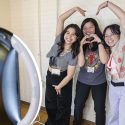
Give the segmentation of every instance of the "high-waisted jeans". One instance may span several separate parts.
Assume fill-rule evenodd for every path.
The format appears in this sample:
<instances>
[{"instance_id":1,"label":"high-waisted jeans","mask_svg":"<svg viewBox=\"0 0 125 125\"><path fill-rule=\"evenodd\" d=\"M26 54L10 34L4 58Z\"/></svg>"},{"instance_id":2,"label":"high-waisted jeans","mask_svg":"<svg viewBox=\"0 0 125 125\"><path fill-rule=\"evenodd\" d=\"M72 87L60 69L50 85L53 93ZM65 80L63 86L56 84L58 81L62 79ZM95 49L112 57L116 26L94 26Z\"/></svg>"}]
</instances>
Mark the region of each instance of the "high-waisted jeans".
<instances>
[{"instance_id":1,"label":"high-waisted jeans","mask_svg":"<svg viewBox=\"0 0 125 125\"><path fill-rule=\"evenodd\" d=\"M51 74L51 72L49 71L47 72L46 81L46 87L45 102L46 110L48 115L48 119L46 123L46 125L69 125L70 119L71 108L72 96L72 81L74 80L70 80L70 82L65 86L61 89L61 95L57 95L56 91L52 85L58 85L67 74L67 71L61 72L61 75L60 76Z\"/></svg>"}]
</instances>

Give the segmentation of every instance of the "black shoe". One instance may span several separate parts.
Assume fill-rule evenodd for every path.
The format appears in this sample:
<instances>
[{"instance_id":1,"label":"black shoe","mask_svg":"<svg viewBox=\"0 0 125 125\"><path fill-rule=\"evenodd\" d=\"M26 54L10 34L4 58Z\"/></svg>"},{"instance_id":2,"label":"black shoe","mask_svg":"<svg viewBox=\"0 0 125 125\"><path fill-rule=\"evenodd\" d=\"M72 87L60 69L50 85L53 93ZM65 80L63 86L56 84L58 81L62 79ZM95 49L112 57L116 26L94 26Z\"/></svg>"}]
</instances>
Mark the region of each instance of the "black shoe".
<instances>
[{"instance_id":1,"label":"black shoe","mask_svg":"<svg viewBox=\"0 0 125 125\"><path fill-rule=\"evenodd\" d=\"M45 125L48 125L48 119L45 123Z\"/></svg>"}]
</instances>

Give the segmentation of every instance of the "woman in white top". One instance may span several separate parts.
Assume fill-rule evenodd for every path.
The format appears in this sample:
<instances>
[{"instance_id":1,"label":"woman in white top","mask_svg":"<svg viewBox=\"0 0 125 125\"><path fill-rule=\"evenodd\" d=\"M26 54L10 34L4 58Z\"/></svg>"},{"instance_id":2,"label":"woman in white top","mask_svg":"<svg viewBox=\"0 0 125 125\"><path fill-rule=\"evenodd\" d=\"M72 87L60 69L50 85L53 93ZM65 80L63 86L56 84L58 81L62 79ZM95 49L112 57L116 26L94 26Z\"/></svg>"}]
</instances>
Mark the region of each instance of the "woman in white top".
<instances>
[{"instance_id":1,"label":"woman in white top","mask_svg":"<svg viewBox=\"0 0 125 125\"><path fill-rule=\"evenodd\" d=\"M108 26L104 29L104 37L105 41L110 48L111 53L110 54L110 58L107 64L107 69L109 73L111 76L111 83L109 87L109 98L111 110L112 115L108 122L108 125L124 125L125 123L125 112L124 108L125 104L125 11L113 3L109 1L106 1L99 5L98 9L97 14L99 13L101 9L108 7L120 20L120 26L116 24L112 24Z\"/></svg>"}]
</instances>

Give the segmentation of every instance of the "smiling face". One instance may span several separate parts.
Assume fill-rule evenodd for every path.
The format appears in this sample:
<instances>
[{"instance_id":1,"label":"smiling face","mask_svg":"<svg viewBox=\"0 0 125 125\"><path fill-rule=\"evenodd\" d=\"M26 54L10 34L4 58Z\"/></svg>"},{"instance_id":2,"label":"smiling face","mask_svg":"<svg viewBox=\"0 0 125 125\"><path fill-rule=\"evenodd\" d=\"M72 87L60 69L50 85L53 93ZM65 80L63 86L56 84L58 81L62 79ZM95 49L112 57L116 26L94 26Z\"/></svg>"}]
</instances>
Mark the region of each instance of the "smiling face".
<instances>
[{"instance_id":1,"label":"smiling face","mask_svg":"<svg viewBox=\"0 0 125 125\"><path fill-rule=\"evenodd\" d=\"M77 39L76 33L75 29L70 27L71 28L68 28L64 35L65 44L73 44Z\"/></svg>"},{"instance_id":2,"label":"smiling face","mask_svg":"<svg viewBox=\"0 0 125 125\"><path fill-rule=\"evenodd\" d=\"M104 35L105 42L106 42L108 46L112 47L116 45L115 44L119 41L119 37L121 37L119 35L112 32L110 28L107 28Z\"/></svg>"},{"instance_id":3,"label":"smiling face","mask_svg":"<svg viewBox=\"0 0 125 125\"><path fill-rule=\"evenodd\" d=\"M83 26L83 30L82 31L84 35L96 34L95 33L95 27L93 23L92 22L88 22Z\"/></svg>"}]
</instances>

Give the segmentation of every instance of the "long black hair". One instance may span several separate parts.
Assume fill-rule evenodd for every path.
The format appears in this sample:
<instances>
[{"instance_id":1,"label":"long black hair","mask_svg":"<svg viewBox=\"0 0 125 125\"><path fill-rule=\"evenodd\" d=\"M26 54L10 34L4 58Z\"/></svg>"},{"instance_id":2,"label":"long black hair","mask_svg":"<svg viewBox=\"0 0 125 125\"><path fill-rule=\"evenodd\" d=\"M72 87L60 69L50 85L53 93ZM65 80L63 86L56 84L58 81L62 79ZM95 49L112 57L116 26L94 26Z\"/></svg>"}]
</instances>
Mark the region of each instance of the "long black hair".
<instances>
[{"instance_id":1,"label":"long black hair","mask_svg":"<svg viewBox=\"0 0 125 125\"><path fill-rule=\"evenodd\" d=\"M103 36L105 37L106 30L109 29L110 29L113 34L120 35L121 31L120 33L120 26L117 24L110 24L112 25L108 25L107 28L106 26L103 32Z\"/></svg>"},{"instance_id":2,"label":"long black hair","mask_svg":"<svg viewBox=\"0 0 125 125\"><path fill-rule=\"evenodd\" d=\"M96 20L92 18L87 18L84 20L83 21L81 25L81 31L83 31L83 28L86 23L91 22L95 27L95 35L96 33L101 40L103 37L102 33ZM82 32L82 34L84 38L84 34Z\"/></svg>"},{"instance_id":3,"label":"long black hair","mask_svg":"<svg viewBox=\"0 0 125 125\"><path fill-rule=\"evenodd\" d=\"M113 24L106 26L103 32L103 37L105 40L105 34L107 29L110 29L112 33L120 36L121 32L120 31L120 26L117 24ZM105 41L104 42L109 50L110 54L111 53L111 49L110 48Z\"/></svg>"},{"instance_id":4,"label":"long black hair","mask_svg":"<svg viewBox=\"0 0 125 125\"><path fill-rule=\"evenodd\" d=\"M83 28L86 23L90 22L94 25L95 29L95 33L104 43L103 35L96 20L92 18L87 18L84 20L83 21L81 25L82 38L83 37L86 35L83 33ZM97 50L98 46L96 42L92 44L94 45L93 46L92 50L95 50L93 51ZM84 49L85 51L88 46L88 44L86 44L84 45Z\"/></svg>"},{"instance_id":5,"label":"long black hair","mask_svg":"<svg viewBox=\"0 0 125 125\"><path fill-rule=\"evenodd\" d=\"M81 36L81 31L78 25L76 24L70 24L67 26L66 27L61 34L61 42L58 43L59 48L58 51L58 56L63 52L64 48L65 40L64 41L64 36L67 31L69 28L73 28L75 30L75 34L77 37L76 41L72 44L71 49L72 49L73 57L74 58L78 55L79 51L80 41L82 37Z\"/></svg>"}]
</instances>

